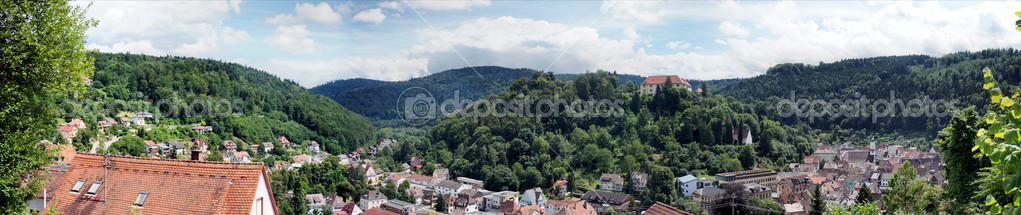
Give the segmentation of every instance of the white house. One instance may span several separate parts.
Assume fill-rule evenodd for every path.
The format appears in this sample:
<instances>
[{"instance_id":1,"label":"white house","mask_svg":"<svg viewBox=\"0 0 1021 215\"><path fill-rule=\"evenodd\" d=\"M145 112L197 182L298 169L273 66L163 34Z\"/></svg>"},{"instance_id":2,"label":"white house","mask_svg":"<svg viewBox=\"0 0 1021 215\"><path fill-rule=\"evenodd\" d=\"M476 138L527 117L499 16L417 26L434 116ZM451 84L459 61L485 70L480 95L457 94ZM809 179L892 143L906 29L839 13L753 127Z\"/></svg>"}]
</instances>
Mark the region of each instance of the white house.
<instances>
[{"instance_id":1,"label":"white house","mask_svg":"<svg viewBox=\"0 0 1021 215\"><path fill-rule=\"evenodd\" d=\"M387 202L387 197L377 190L372 190L363 195L359 201L359 207L364 210L367 210L373 208L378 208L383 204Z\"/></svg>"},{"instance_id":2,"label":"white house","mask_svg":"<svg viewBox=\"0 0 1021 215\"><path fill-rule=\"evenodd\" d=\"M689 174L678 178L677 177L676 182L677 190L682 192L685 197L692 196L694 192L697 187L697 178L694 176Z\"/></svg>"}]
</instances>

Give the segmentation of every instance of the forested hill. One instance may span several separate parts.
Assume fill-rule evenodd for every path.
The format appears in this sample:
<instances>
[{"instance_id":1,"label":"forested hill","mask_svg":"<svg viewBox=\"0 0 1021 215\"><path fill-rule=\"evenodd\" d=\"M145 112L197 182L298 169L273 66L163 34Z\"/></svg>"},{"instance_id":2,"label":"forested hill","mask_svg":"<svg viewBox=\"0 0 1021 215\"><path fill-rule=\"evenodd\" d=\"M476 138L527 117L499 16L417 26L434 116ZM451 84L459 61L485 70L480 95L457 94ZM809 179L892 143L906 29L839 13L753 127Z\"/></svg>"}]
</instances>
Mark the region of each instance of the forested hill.
<instances>
[{"instance_id":1,"label":"forested hill","mask_svg":"<svg viewBox=\"0 0 1021 215\"><path fill-rule=\"evenodd\" d=\"M97 71L93 77L94 83L87 96L100 100L119 99L131 101L141 99L155 102L164 99L181 99L188 102L196 100L223 99L240 101L241 116L223 117L163 116L163 120L177 121L176 124L190 124L205 123L214 127L214 132L224 139L233 136L252 144L274 140L279 136L285 136L296 141L317 140L334 154L373 142L373 128L366 118L353 112L323 96L312 94L294 82L239 64L210 60L181 57L161 57L133 54L92 53ZM81 116L92 122L111 116L98 114L94 116ZM153 109L154 114L166 111Z\"/></svg>"},{"instance_id":2,"label":"forested hill","mask_svg":"<svg viewBox=\"0 0 1021 215\"><path fill-rule=\"evenodd\" d=\"M981 72L983 67L989 67L1002 83L1015 86L1021 78L1021 52L1013 49L995 49L976 52L961 52L936 58L922 55L880 57L844 60L831 63L822 63L818 65L794 64L780 64L769 69L766 74L733 83L720 91L720 95L733 97L741 101L750 103L761 102L767 105L775 105L782 99L789 99L793 90L797 99L823 99L827 101L834 99L858 99L856 92L868 99L889 99L891 91L895 93L897 98L907 102L912 99L927 97L931 100L942 99L958 99L960 109L973 104L981 109L988 103L988 95L982 88L983 81ZM935 132L946 126L949 118L923 117L893 117L883 118L874 123L870 117L862 117L827 119L816 118L814 123L809 123L818 128L864 129L894 131L898 130L920 132L926 136L934 137ZM805 118L788 117L783 120L789 123L808 120Z\"/></svg>"},{"instance_id":3,"label":"forested hill","mask_svg":"<svg viewBox=\"0 0 1021 215\"><path fill-rule=\"evenodd\" d=\"M354 78L350 79L335 80L309 89L309 91L315 94L323 95L328 96L334 95L346 92L355 89L363 87L378 86L389 82L385 81L377 80L370 79L360 78Z\"/></svg>"},{"instance_id":4,"label":"forested hill","mask_svg":"<svg viewBox=\"0 0 1021 215\"><path fill-rule=\"evenodd\" d=\"M351 90L339 94L328 96L332 99L353 111L375 120L384 125L404 125L399 114L403 114L396 107L400 94L407 89L414 87L420 87L430 91L438 103L447 98L453 98L455 90L461 99L477 99L506 90L509 85L517 79L531 77L535 70L527 69L514 69L492 66L481 66L472 68L469 67L444 71L419 78L410 79L406 81L390 82L374 86L363 87Z\"/></svg>"}]
</instances>

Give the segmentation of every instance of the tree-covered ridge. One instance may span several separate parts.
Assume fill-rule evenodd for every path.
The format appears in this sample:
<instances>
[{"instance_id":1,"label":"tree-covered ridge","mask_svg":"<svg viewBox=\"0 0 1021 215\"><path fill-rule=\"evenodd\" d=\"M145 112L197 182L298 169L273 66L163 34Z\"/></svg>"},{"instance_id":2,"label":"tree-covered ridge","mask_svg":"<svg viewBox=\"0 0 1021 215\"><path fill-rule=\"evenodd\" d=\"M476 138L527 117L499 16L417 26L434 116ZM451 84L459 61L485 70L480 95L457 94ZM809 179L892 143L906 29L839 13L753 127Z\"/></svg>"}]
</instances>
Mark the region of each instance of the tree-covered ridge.
<instances>
[{"instance_id":1,"label":"tree-covered ridge","mask_svg":"<svg viewBox=\"0 0 1021 215\"><path fill-rule=\"evenodd\" d=\"M161 57L131 54L94 53L96 71L89 95L96 99L109 101L113 99L131 100L142 99L153 102L164 100L180 99L187 102L197 100L218 99L238 100L240 109L246 117L194 117L181 114L168 116L170 120L177 120L181 123L196 123L203 122L214 126L214 130L237 131L232 135L254 141L269 141L281 132L257 134L251 132L262 130L247 127L270 126L275 131L290 129L293 136L306 137L323 142L349 150L371 142L373 130L367 119L324 97L310 93L293 81L285 80L262 71L232 63L210 60L180 57ZM150 111L159 114L167 110L164 106ZM265 116L270 119L253 119ZM90 122L102 119L86 119ZM92 116L97 118L110 116ZM254 125L248 123L264 123Z\"/></svg>"},{"instance_id":2,"label":"tree-covered ridge","mask_svg":"<svg viewBox=\"0 0 1021 215\"><path fill-rule=\"evenodd\" d=\"M721 90L719 94L732 97L745 102L762 102L766 105L775 105L782 99L789 99L792 90L796 95L796 99L823 99L827 101L864 98L875 99L889 99L891 90L895 92L897 98L907 102L912 99L921 99L926 96L931 100L942 99L959 101L956 107L963 108L969 106L983 107L989 103L988 99L984 99L988 94L981 89L982 67L988 67L996 71L995 75L1010 83L1016 83L1021 77L1021 52L1012 48L950 54L942 57L932 57L921 55L879 57L859 59L851 59L817 65L795 64L781 64L768 69L767 74L742 80ZM888 117L879 119L878 123L874 123L870 117L861 117L825 119L816 118L811 125L818 128L866 129L876 131L899 131L918 132L928 138L933 138L935 133L946 126L951 116L941 117ZM809 121L805 118L789 117L783 120L788 124Z\"/></svg>"},{"instance_id":3,"label":"tree-covered ridge","mask_svg":"<svg viewBox=\"0 0 1021 215\"><path fill-rule=\"evenodd\" d=\"M387 169L406 162L415 155L430 164L440 163L449 168L451 176L463 176L484 180L488 190L521 190L537 187L549 188L555 180L568 180L570 190L586 190L595 187L600 173L619 173L627 176L636 172L648 173L650 179L647 191L637 195L646 203L683 201L674 194L673 179L688 174L710 174L756 168L783 169L786 163L800 161L801 157L813 152L816 132L805 127L781 126L772 112L720 96L704 96L683 89L671 88L654 95L622 93L618 78L611 73L601 71L581 75L570 81L559 80L552 74L539 72L511 84L507 91L487 97L492 100L528 97L536 99L564 99L571 102L574 98L619 99L623 100L622 115L604 117L596 116L570 117L563 111L557 116L540 118L528 117L501 117L487 116L476 119L461 116L446 119L430 129L424 138L402 142L400 147L387 147L378 157L376 164ZM736 130L750 130L755 143L748 145L739 144L732 136ZM529 111L544 110L549 108L532 106ZM431 171L426 164L424 175Z\"/></svg>"},{"instance_id":4,"label":"tree-covered ridge","mask_svg":"<svg viewBox=\"0 0 1021 215\"><path fill-rule=\"evenodd\" d=\"M438 102L448 98L453 98L454 92L458 91L458 97L462 99L477 99L506 90L506 86L519 78L530 77L534 70L526 69L514 69L492 66L481 66L449 70L406 81L390 82L375 86L364 87L329 96L332 99L353 111L374 120L378 120L381 125L404 125L400 119L402 113L397 107L399 96L407 89L414 87L420 87L432 93L433 97Z\"/></svg>"},{"instance_id":5,"label":"tree-covered ridge","mask_svg":"<svg viewBox=\"0 0 1021 215\"><path fill-rule=\"evenodd\" d=\"M315 94L323 95L328 97L334 95L342 93L359 88L365 87L376 86L383 84L388 83L387 81L376 80L363 78L355 78L351 79L334 80L318 86L309 89L309 91Z\"/></svg>"}]
</instances>

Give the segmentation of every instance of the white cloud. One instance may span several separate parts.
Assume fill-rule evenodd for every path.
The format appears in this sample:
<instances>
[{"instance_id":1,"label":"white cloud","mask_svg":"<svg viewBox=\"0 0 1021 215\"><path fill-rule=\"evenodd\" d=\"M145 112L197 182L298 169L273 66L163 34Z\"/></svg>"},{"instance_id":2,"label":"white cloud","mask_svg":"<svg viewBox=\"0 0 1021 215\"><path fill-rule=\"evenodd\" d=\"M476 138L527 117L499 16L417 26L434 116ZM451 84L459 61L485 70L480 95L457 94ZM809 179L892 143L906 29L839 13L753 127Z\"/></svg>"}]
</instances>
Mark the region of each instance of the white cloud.
<instances>
[{"instance_id":1,"label":"white cloud","mask_svg":"<svg viewBox=\"0 0 1021 215\"><path fill-rule=\"evenodd\" d=\"M357 21L364 22L379 24L383 22L386 18L386 14L385 16L380 8L376 8L374 9L364 10L360 12L353 17L353 21Z\"/></svg>"},{"instance_id":2,"label":"white cloud","mask_svg":"<svg viewBox=\"0 0 1021 215\"><path fill-rule=\"evenodd\" d=\"M308 54L314 52L316 49L316 44L313 39L308 37L311 33L306 27L305 25L281 25L283 26L278 26L273 35L264 39L263 42L269 46L297 54Z\"/></svg>"},{"instance_id":3,"label":"white cloud","mask_svg":"<svg viewBox=\"0 0 1021 215\"><path fill-rule=\"evenodd\" d=\"M684 41L673 41L666 44L666 47L677 50L686 49L692 46L691 45L691 44Z\"/></svg>"},{"instance_id":4,"label":"white cloud","mask_svg":"<svg viewBox=\"0 0 1021 215\"><path fill-rule=\"evenodd\" d=\"M165 51L155 48L152 42L148 40L142 40L140 41L122 42L113 44L108 46L101 45L94 43L90 43L86 45L86 49L98 49L104 52L119 53L126 53L128 52L138 54L143 54L160 56L161 55L166 55Z\"/></svg>"},{"instance_id":5,"label":"white cloud","mask_svg":"<svg viewBox=\"0 0 1021 215\"><path fill-rule=\"evenodd\" d=\"M246 31L242 30L235 30L230 27L224 27L220 33L220 38L224 43L229 44L236 44L242 42L252 41L254 40Z\"/></svg>"},{"instance_id":6,"label":"white cloud","mask_svg":"<svg viewBox=\"0 0 1021 215\"><path fill-rule=\"evenodd\" d=\"M455 10L469 10L474 7L487 7L491 5L491 2L488 0L407 0L410 5L415 8L421 9L438 11Z\"/></svg>"},{"instance_id":7,"label":"white cloud","mask_svg":"<svg viewBox=\"0 0 1021 215\"><path fill-rule=\"evenodd\" d=\"M398 81L427 75L428 59L420 59L400 57L380 57L376 58L356 57L349 58L339 58L322 61L306 60L292 60L280 58L274 58L255 66L287 79L293 80L303 86L310 88L332 80L354 78L366 78L380 80Z\"/></svg>"},{"instance_id":8,"label":"white cloud","mask_svg":"<svg viewBox=\"0 0 1021 215\"><path fill-rule=\"evenodd\" d=\"M88 9L87 17L99 20L99 25L87 31L89 46L105 52L126 52L156 54L168 54L201 57L218 52L218 33L223 27L223 21L229 19L232 12L240 13L240 1L193 1L177 2L97 1ZM90 2L75 1L74 4L86 5Z\"/></svg>"},{"instance_id":9,"label":"white cloud","mask_svg":"<svg viewBox=\"0 0 1021 215\"><path fill-rule=\"evenodd\" d=\"M397 1L391 1L387 2L382 2L378 3L378 7L387 9L394 10L401 12L403 12L403 8L401 7L401 3Z\"/></svg>"},{"instance_id":10,"label":"white cloud","mask_svg":"<svg viewBox=\"0 0 1021 215\"><path fill-rule=\"evenodd\" d=\"M340 9L335 11L327 2L322 2L317 5L309 3L299 3L295 5L295 14L282 14L266 19L267 22L280 25L298 25L315 23L330 26L338 26L342 24L343 20Z\"/></svg>"},{"instance_id":11,"label":"white cloud","mask_svg":"<svg viewBox=\"0 0 1021 215\"><path fill-rule=\"evenodd\" d=\"M750 30L741 26L740 23L737 23L728 21L724 21L719 25L719 29L722 34L727 36L746 37L750 35Z\"/></svg>"},{"instance_id":12,"label":"white cloud","mask_svg":"<svg viewBox=\"0 0 1021 215\"><path fill-rule=\"evenodd\" d=\"M604 1L600 7L601 11L605 11L605 15L611 19L616 20L635 20L647 22L655 22L660 20L664 16L668 14L665 5L665 1L659 0L644 0L642 1Z\"/></svg>"}]
</instances>

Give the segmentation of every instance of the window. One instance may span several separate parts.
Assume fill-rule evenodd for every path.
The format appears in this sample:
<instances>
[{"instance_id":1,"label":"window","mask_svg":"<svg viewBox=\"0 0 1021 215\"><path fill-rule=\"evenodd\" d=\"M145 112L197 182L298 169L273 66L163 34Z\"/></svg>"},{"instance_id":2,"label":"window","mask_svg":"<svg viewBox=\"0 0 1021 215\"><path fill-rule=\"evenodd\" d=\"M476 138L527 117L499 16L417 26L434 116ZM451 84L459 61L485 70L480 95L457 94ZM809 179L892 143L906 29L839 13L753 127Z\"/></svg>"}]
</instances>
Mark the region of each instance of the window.
<instances>
[{"instance_id":1,"label":"window","mask_svg":"<svg viewBox=\"0 0 1021 215\"><path fill-rule=\"evenodd\" d=\"M256 209L255 214L259 214L260 215L262 214L263 206L263 199L261 196L260 198L256 200L256 205L257 205Z\"/></svg>"},{"instance_id":2,"label":"window","mask_svg":"<svg viewBox=\"0 0 1021 215\"><path fill-rule=\"evenodd\" d=\"M86 194L89 195L96 195L99 189L102 184L102 182L97 182L99 181L95 182L94 183L90 188Z\"/></svg>"},{"instance_id":3,"label":"window","mask_svg":"<svg viewBox=\"0 0 1021 215\"><path fill-rule=\"evenodd\" d=\"M82 179L79 179L71 190L72 193L79 193L81 189L85 183L86 181Z\"/></svg>"},{"instance_id":4,"label":"window","mask_svg":"<svg viewBox=\"0 0 1021 215\"><path fill-rule=\"evenodd\" d=\"M140 207L144 207L143 206L148 196L148 193L146 192L140 192L134 203L134 206Z\"/></svg>"}]
</instances>

